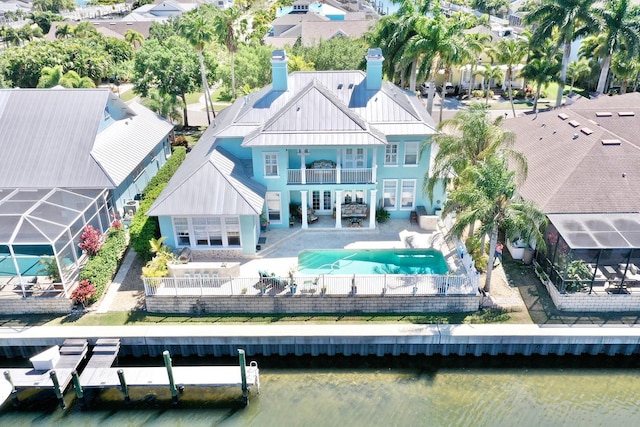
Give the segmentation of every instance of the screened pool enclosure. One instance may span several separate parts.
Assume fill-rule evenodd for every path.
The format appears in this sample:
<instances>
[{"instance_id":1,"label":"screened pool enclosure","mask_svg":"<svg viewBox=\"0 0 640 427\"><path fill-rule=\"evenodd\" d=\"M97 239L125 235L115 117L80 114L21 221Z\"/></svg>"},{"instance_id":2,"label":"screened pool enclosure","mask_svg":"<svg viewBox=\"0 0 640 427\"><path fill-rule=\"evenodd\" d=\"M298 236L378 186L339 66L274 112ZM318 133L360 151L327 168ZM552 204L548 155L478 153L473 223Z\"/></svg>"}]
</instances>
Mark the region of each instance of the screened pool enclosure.
<instances>
[{"instance_id":1,"label":"screened pool enclosure","mask_svg":"<svg viewBox=\"0 0 640 427\"><path fill-rule=\"evenodd\" d=\"M547 214L550 224L545 235L546 249L538 253L537 259L544 272L560 292L601 292L625 294L640 291L640 214L635 213L627 214Z\"/></svg>"},{"instance_id":2,"label":"screened pool enclosure","mask_svg":"<svg viewBox=\"0 0 640 427\"><path fill-rule=\"evenodd\" d=\"M107 198L109 192L104 189L0 189L0 295L9 293L20 296L61 294L67 297L71 287L76 280L83 260L83 255L78 246L83 229L89 224L104 233L110 226L110 212Z\"/></svg>"}]
</instances>

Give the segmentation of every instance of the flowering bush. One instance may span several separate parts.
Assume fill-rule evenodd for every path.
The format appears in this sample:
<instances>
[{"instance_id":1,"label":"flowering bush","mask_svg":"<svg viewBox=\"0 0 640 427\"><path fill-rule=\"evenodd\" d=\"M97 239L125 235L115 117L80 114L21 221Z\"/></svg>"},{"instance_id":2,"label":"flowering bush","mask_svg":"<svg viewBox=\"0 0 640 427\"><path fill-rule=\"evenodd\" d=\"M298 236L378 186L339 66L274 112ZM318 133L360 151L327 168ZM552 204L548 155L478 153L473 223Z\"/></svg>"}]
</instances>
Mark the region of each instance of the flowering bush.
<instances>
[{"instance_id":1,"label":"flowering bush","mask_svg":"<svg viewBox=\"0 0 640 427\"><path fill-rule=\"evenodd\" d=\"M100 249L102 245L101 238L101 233L93 227L91 225L87 225L84 230L80 237L80 243L77 245L90 256L95 256Z\"/></svg>"},{"instance_id":2,"label":"flowering bush","mask_svg":"<svg viewBox=\"0 0 640 427\"><path fill-rule=\"evenodd\" d=\"M123 224L122 223L119 219L114 219L111 224L111 227L115 229L117 229L122 228Z\"/></svg>"},{"instance_id":3,"label":"flowering bush","mask_svg":"<svg viewBox=\"0 0 640 427\"><path fill-rule=\"evenodd\" d=\"M71 296L72 299L75 303L85 305L88 301L92 299L96 292L95 286L88 280L85 279L80 281L79 285L76 288L72 293Z\"/></svg>"}]
</instances>

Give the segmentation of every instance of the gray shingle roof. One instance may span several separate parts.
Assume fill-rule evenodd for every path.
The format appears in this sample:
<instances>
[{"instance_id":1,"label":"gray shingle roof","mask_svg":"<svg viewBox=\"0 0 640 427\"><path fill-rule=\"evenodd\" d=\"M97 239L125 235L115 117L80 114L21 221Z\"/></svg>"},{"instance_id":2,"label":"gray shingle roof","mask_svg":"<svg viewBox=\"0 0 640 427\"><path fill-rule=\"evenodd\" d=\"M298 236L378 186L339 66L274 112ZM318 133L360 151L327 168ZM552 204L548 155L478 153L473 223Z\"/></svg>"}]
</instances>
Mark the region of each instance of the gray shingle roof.
<instances>
[{"instance_id":1,"label":"gray shingle roof","mask_svg":"<svg viewBox=\"0 0 640 427\"><path fill-rule=\"evenodd\" d=\"M514 148L527 156L529 173L526 181L520 190L522 196L535 202L546 213L595 213L640 212L640 111L640 93L635 93L612 97L604 97L594 100L585 100L561 109L504 121L504 127L515 132L517 140ZM603 145L602 140L619 139L621 145ZM596 112L612 112L611 117L597 117ZM620 112L635 112L635 116L619 117ZM579 122L577 127L571 126L570 121ZM593 132L588 135L582 130L586 128ZM559 114L566 114L566 119L559 118Z\"/></svg>"}]
</instances>

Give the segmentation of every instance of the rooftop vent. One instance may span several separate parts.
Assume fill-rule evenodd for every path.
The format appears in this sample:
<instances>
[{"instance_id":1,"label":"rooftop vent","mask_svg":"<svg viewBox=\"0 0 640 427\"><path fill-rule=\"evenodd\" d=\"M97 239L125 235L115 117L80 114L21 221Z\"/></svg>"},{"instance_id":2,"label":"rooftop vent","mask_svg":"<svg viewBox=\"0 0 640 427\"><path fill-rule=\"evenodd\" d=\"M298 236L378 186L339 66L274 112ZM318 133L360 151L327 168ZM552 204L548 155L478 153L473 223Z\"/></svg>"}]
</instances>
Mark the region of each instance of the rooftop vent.
<instances>
[{"instance_id":1,"label":"rooftop vent","mask_svg":"<svg viewBox=\"0 0 640 427\"><path fill-rule=\"evenodd\" d=\"M571 126L575 128L581 125L580 124L580 123L575 120L572 120L568 122Z\"/></svg>"},{"instance_id":2,"label":"rooftop vent","mask_svg":"<svg viewBox=\"0 0 640 427\"><path fill-rule=\"evenodd\" d=\"M635 113L630 111L626 111L628 112L618 112L619 117L631 117L635 116Z\"/></svg>"},{"instance_id":3,"label":"rooftop vent","mask_svg":"<svg viewBox=\"0 0 640 427\"><path fill-rule=\"evenodd\" d=\"M612 115L612 113L610 112L596 112L596 117L611 117Z\"/></svg>"},{"instance_id":4,"label":"rooftop vent","mask_svg":"<svg viewBox=\"0 0 640 427\"><path fill-rule=\"evenodd\" d=\"M581 131L583 133L586 135L590 135L594 132L589 128L585 127L586 128L582 128Z\"/></svg>"},{"instance_id":5,"label":"rooftop vent","mask_svg":"<svg viewBox=\"0 0 640 427\"><path fill-rule=\"evenodd\" d=\"M355 84L351 83L348 85L348 89L353 89L354 85Z\"/></svg>"},{"instance_id":6,"label":"rooftop vent","mask_svg":"<svg viewBox=\"0 0 640 427\"><path fill-rule=\"evenodd\" d=\"M576 133L574 133L572 139L574 139L574 140L578 138L580 136Z\"/></svg>"},{"instance_id":7,"label":"rooftop vent","mask_svg":"<svg viewBox=\"0 0 640 427\"><path fill-rule=\"evenodd\" d=\"M613 145L620 145L621 143L622 142L618 139L604 139L602 140L601 141L602 145L608 146Z\"/></svg>"},{"instance_id":8,"label":"rooftop vent","mask_svg":"<svg viewBox=\"0 0 640 427\"><path fill-rule=\"evenodd\" d=\"M343 87L343 84L341 83L339 83L337 87L340 91Z\"/></svg>"},{"instance_id":9,"label":"rooftop vent","mask_svg":"<svg viewBox=\"0 0 640 427\"><path fill-rule=\"evenodd\" d=\"M569 117L568 115L564 113L560 113L559 115L558 113L558 117L563 120L567 120Z\"/></svg>"}]
</instances>

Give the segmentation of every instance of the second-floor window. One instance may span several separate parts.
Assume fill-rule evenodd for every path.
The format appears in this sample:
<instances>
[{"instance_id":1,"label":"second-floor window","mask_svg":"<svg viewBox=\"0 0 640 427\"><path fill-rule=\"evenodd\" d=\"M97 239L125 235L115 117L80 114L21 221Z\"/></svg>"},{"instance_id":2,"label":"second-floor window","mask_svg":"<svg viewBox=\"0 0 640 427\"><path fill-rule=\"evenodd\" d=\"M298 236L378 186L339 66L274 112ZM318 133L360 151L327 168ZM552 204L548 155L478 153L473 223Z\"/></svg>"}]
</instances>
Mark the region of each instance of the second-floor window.
<instances>
[{"instance_id":1,"label":"second-floor window","mask_svg":"<svg viewBox=\"0 0 640 427\"><path fill-rule=\"evenodd\" d=\"M264 175L267 177L275 177L279 176L278 165L278 158L277 153L264 153Z\"/></svg>"},{"instance_id":2,"label":"second-floor window","mask_svg":"<svg viewBox=\"0 0 640 427\"><path fill-rule=\"evenodd\" d=\"M405 142L404 146L405 150L404 155L404 165L412 166L418 164L418 149L419 149L417 141L411 141L409 142Z\"/></svg>"},{"instance_id":3,"label":"second-floor window","mask_svg":"<svg viewBox=\"0 0 640 427\"><path fill-rule=\"evenodd\" d=\"M385 148L385 159L384 164L387 165L397 165L398 163L398 144L396 143L389 143Z\"/></svg>"}]
</instances>

